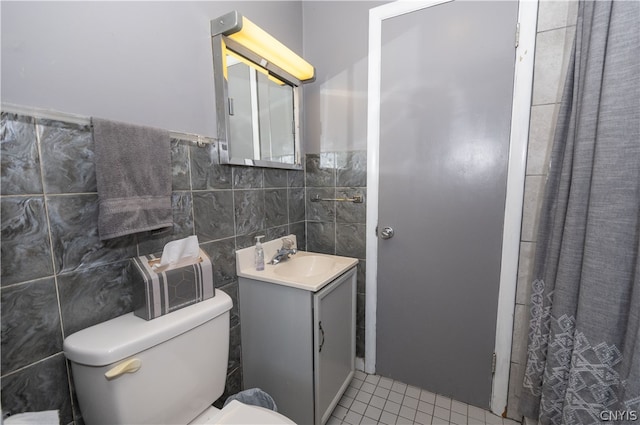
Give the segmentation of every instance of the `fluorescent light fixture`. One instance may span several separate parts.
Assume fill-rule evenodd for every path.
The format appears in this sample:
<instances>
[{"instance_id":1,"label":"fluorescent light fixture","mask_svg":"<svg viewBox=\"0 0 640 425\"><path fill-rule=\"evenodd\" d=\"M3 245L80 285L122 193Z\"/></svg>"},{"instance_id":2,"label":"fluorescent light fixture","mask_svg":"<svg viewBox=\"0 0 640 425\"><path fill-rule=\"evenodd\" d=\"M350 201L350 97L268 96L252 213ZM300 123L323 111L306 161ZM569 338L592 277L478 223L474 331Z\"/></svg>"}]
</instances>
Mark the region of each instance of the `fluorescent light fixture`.
<instances>
[{"instance_id":1,"label":"fluorescent light fixture","mask_svg":"<svg viewBox=\"0 0 640 425\"><path fill-rule=\"evenodd\" d=\"M257 55L265 61L287 72L302 82L313 80L315 73L314 67L272 36L235 10L229 13L211 21L211 36L224 35ZM266 68L265 62L257 64Z\"/></svg>"},{"instance_id":2,"label":"fluorescent light fixture","mask_svg":"<svg viewBox=\"0 0 640 425\"><path fill-rule=\"evenodd\" d=\"M227 54L230 56L226 58L227 62L227 66L224 67L225 78L228 79L228 67L239 63L243 63L246 65L267 76L268 79L281 86L286 84L285 83L270 73L265 69L261 67L255 67L251 61L244 57L228 49Z\"/></svg>"}]
</instances>

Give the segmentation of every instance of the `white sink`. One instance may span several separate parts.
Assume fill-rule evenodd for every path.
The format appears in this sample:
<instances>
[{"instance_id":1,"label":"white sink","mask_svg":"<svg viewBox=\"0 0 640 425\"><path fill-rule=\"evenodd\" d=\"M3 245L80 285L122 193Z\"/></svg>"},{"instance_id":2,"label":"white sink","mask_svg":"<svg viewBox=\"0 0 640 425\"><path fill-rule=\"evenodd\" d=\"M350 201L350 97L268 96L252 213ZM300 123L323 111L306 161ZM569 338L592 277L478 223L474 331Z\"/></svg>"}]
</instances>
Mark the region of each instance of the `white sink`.
<instances>
[{"instance_id":1,"label":"white sink","mask_svg":"<svg viewBox=\"0 0 640 425\"><path fill-rule=\"evenodd\" d=\"M265 269L261 271L255 270L254 261L254 246L236 251L236 266L238 276L313 291L317 291L325 285L356 265L358 260L353 258L303 251L299 251L286 260L274 265L267 263L282 245L281 239L277 239L262 244L265 252ZM295 236L291 235L286 237L295 241Z\"/></svg>"},{"instance_id":2,"label":"white sink","mask_svg":"<svg viewBox=\"0 0 640 425\"><path fill-rule=\"evenodd\" d=\"M290 259L279 264L274 267L274 272L276 275L295 278L296 277L306 278L320 275L325 273L329 270L333 270L336 263L335 259L326 256L314 255L308 255L299 257L292 255Z\"/></svg>"}]
</instances>

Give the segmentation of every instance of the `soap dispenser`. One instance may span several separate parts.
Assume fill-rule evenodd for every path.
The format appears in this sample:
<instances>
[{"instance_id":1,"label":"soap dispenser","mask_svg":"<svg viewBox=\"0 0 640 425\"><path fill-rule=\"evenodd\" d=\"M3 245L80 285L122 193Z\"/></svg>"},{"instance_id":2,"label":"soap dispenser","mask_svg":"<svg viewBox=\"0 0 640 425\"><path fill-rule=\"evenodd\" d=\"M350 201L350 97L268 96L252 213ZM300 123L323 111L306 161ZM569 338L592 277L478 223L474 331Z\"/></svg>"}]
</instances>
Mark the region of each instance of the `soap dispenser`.
<instances>
[{"instance_id":1,"label":"soap dispenser","mask_svg":"<svg viewBox=\"0 0 640 425\"><path fill-rule=\"evenodd\" d=\"M264 251L262 245L261 240L264 236L265 235L261 236L257 236L255 237L256 241L254 258L255 262L255 270L260 271L264 270L265 266L264 259Z\"/></svg>"}]
</instances>

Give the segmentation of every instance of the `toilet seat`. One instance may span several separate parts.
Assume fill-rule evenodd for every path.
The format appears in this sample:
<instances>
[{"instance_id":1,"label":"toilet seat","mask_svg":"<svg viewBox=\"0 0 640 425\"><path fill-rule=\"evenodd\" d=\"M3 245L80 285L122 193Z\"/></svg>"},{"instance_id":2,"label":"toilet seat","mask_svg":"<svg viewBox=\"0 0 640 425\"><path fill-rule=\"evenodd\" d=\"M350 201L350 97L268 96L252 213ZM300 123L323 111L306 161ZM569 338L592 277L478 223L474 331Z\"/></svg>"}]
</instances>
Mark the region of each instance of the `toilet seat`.
<instances>
[{"instance_id":1,"label":"toilet seat","mask_svg":"<svg viewBox=\"0 0 640 425\"><path fill-rule=\"evenodd\" d=\"M196 418L190 425L252 425L256 424L265 425L295 425L295 422L280 414L271 410L257 406L246 405L234 399L221 410L212 407Z\"/></svg>"}]
</instances>

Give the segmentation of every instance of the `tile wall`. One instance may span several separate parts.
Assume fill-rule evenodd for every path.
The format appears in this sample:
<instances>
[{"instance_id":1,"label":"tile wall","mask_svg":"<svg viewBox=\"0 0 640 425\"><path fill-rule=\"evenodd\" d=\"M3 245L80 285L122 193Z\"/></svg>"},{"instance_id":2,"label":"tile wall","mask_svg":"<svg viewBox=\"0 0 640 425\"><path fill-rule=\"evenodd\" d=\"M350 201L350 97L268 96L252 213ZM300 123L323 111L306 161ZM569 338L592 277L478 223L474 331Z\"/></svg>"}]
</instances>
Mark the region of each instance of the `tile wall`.
<instances>
[{"instance_id":1,"label":"tile wall","mask_svg":"<svg viewBox=\"0 0 640 425\"><path fill-rule=\"evenodd\" d=\"M160 251L166 242L195 234L213 262L215 286L230 294L234 301L231 319L231 343L226 393L234 393L241 389L242 377L235 249L252 245L255 234L266 234L268 240L291 233L297 234L301 248L305 245L305 205L304 172L223 166L216 163L215 148L196 146L187 141L172 140L173 207L174 227L166 233L129 236L101 242L97 233L97 197L91 132L88 125L42 119L3 112L1 116L1 289L1 377L3 414L54 409L60 410L61 423L82 422L70 378L70 370L62 352L62 342L65 336L133 310L131 257Z\"/></svg>"},{"instance_id":2,"label":"tile wall","mask_svg":"<svg viewBox=\"0 0 640 425\"><path fill-rule=\"evenodd\" d=\"M364 359L365 299L366 229L366 207L367 203L366 190L366 151L351 151L347 152L326 152L318 154L307 154L305 163L306 187L307 250L356 258L360 260L358 265L356 355ZM317 196L321 198L350 198L358 194L363 197L364 203L332 201L311 202L310 199Z\"/></svg>"},{"instance_id":3,"label":"tile wall","mask_svg":"<svg viewBox=\"0 0 640 425\"><path fill-rule=\"evenodd\" d=\"M519 398L525 369L530 300L530 288L537 234L537 226L548 168L554 131L575 31L575 25L577 14L577 1L552 1L542 0L539 4L534 73L534 79L525 185L523 216L521 235L517 290L507 413L509 418L521 420L522 416L518 409Z\"/></svg>"}]
</instances>

